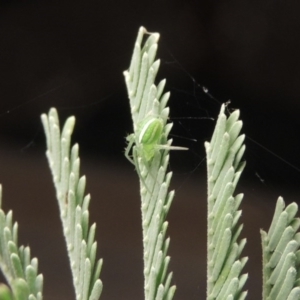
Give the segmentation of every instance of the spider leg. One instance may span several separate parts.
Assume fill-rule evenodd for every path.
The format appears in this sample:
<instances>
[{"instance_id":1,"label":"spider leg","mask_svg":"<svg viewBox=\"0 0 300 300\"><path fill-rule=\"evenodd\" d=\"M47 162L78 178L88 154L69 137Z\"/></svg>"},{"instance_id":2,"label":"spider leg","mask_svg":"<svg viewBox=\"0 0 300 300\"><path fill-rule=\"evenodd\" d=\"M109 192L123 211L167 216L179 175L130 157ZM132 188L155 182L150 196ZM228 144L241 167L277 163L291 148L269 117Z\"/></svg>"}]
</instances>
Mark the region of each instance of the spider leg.
<instances>
[{"instance_id":1,"label":"spider leg","mask_svg":"<svg viewBox=\"0 0 300 300\"><path fill-rule=\"evenodd\" d=\"M189 148L177 146L162 145L158 145L154 148L161 150L159 149L170 150L189 150Z\"/></svg>"},{"instance_id":2,"label":"spider leg","mask_svg":"<svg viewBox=\"0 0 300 300\"><path fill-rule=\"evenodd\" d=\"M137 150L134 144L135 144L135 135L133 134L131 134L127 136L126 139L128 142L128 144L125 150L125 156L135 167L137 173L142 183L145 187L150 194L151 192L149 188L148 188L144 178L142 175L142 172L140 168L138 159ZM132 149L132 157L130 156L130 152Z\"/></svg>"},{"instance_id":3,"label":"spider leg","mask_svg":"<svg viewBox=\"0 0 300 300\"><path fill-rule=\"evenodd\" d=\"M152 191L151 191L146 182L146 179L144 175L143 176L143 171L141 170L138 156L137 151L138 151L135 147L133 150L133 159L135 167L137 173L141 183L146 189L149 194L151 194L154 192ZM149 166L147 162L143 160L143 163L146 169L149 170ZM149 171L147 171L148 176L150 175Z\"/></svg>"},{"instance_id":4,"label":"spider leg","mask_svg":"<svg viewBox=\"0 0 300 300\"><path fill-rule=\"evenodd\" d=\"M134 166L135 164L135 163L134 159L131 158L129 154L131 150L133 150L134 145L135 141L135 137L134 134L131 134L127 136L126 139L128 142L128 144L125 150L125 156Z\"/></svg>"}]
</instances>

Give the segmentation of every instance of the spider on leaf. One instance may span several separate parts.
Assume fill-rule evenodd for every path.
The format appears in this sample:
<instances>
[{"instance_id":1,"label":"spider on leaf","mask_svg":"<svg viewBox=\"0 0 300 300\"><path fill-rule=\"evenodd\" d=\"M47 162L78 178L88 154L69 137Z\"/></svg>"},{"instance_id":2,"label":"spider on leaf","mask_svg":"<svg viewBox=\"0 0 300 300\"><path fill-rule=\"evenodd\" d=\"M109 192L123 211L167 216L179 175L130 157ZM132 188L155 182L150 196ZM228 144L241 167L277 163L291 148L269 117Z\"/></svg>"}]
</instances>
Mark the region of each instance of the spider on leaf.
<instances>
[{"instance_id":1,"label":"spider on leaf","mask_svg":"<svg viewBox=\"0 0 300 300\"><path fill-rule=\"evenodd\" d=\"M164 129L165 125L163 119L159 117L149 116L144 119L138 126L136 132L131 134L127 137L128 145L125 151L125 156L136 168L136 170L143 183L146 185L145 183L139 167L138 157L140 157L145 165L147 167L157 152L161 150L188 150L188 148L182 147L172 146L165 144L160 144L160 143L164 136ZM129 154L132 148L132 158Z\"/></svg>"}]
</instances>

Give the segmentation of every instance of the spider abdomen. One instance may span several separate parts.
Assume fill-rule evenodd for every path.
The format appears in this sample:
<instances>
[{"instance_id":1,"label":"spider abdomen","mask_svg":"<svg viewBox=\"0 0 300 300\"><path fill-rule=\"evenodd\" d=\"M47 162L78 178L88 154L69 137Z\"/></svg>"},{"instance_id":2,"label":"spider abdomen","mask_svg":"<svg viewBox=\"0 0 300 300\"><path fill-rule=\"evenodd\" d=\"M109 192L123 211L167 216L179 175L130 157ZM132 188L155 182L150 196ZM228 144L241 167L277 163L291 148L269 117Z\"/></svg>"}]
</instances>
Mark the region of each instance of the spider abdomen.
<instances>
[{"instance_id":1,"label":"spider abdomen","mask_svg":"<svg viewBox=\"0 0 300 300\"><path fill-rule=\"evenodd\" d=\"M143 149L143 153L146 160L146 161L150 161L153 157L155 153L156 149L156 147L160 142L162 136L163 128L164 125L162 119L153 117L152 117L148 119L147 119L141 123L141 127L140 125L141 130L138 137L138 141L140 145L141 145Z\"/></svg>"},{"instance_id":2,"label":"spider abdomen","mask_svg":"<svg viewBox=\"0 0 300 300\"><path fill-rule=\"evenodd\" d=\"M153 118L153 117L150 119L145 121L145 122L146 123L142 122L141 127L142 129L139 135L139 143L145 145L149 145L149 146L158 144L161 138L163 129L163 121L159 118Z\"/></svg>"}]
</instances>

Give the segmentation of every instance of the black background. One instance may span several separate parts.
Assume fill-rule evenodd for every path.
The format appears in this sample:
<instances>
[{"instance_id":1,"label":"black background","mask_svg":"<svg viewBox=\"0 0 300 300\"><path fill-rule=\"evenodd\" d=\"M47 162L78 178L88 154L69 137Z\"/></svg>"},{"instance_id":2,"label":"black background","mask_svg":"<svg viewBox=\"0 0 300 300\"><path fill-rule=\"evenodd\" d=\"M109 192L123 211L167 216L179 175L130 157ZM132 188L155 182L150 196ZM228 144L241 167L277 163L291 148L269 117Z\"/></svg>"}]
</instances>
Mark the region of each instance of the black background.
<instances>
[{"instance_id":1,"label":"black background","mask_svg":"<svg viewBox=\"0 0 300 300\"><path fill-rule=\"evenodd\" d=\"M247 167L242 178L240 190L246 193L244 219L250 250L246 253L257 266L252 275L250 266L249 300L260 296L259 227L267 228L276 198L281 193L288 202L297 200L299 194L300 166L299 152L300 38L299 2L293 1L106 1L62 1L2 1L0 8L0 143L1 153L0 180L4 186L4 209L13 208L21 227L20 240L33 246L33 254L40 258L41 271L45 274L45 299L73 299L66 260L62 259L64 248L62 237L57 234L60 228L51 180L44 155L44 138L39 116L53 106L57 108L63 121L68 115L75 115L77 122L73 140L80 143L84 171L88 179L88 190L96 198L100 195L101 200L93 208L90 218L98 223L99 254L106 259L102 276L105 286L103 299L142 299L141 254L137 185L132 166L124 159L125 136L132 131L127 95L122 72L128 68L137 31L141 25L161 34L158 55L162 62L158 78L167 78L167 90L171 91L171 118L174 123L174 144L189 147L189 152L172 152L171 165L179 191L170 216L171 253L175 280L178 287L177 299L205 299L205 182L204 141L210 138L221 103L231 101L228 110L240 109L246 136L246 153Z\"/></svg>"}]
</instances>

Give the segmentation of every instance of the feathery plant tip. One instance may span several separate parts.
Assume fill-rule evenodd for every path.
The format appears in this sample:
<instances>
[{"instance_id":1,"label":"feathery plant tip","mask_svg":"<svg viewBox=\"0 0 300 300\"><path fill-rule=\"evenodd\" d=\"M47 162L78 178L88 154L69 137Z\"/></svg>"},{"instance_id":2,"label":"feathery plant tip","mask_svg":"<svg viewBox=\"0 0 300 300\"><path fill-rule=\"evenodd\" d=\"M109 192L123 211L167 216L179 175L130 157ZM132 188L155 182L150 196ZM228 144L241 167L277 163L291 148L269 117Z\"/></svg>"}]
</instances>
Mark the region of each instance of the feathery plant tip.
<instances>
[{"instance_id":1,"label":"feathery plant tip","mask_svg":"<svg viewBox=\"0 0 300 300\"><path fill-rule=\"evenodd\" d=\"M134 166L139 177L141 201L144 269L144 290L145 300L172 300L177 287L171 285L173 273L168 271L170 258L167 254L171 238L166 238L168 224L166 220L175 192L168 190L173 173L167 171L170 150L188 150L184 147L172 146L172 139L168 138L173 123L168 123L169 115L168 101L171 93L164 91L166 80L162 80L156 85L155 80L161 61L155 58L158 46L159 34L148 32L143 26L138 32L129 69L124 72L133 124L133 133L126 137L128 144L125 150L125 156ZM207 239L207 300L244 300L248 293L243 289L249 275L242 272L248 258L240 256L247 241L239 238L244 224L239 224L242 212L239 208L244 194L233 195L246 163L242 160L245 150L244 140L246 136L240 134L243 125L239 118L239 110L234 111L228 118L225 113L226 106L222 105L211 141L205 143L207 158L208 192ZM71 138L75 123L75 117L68 117L61 132L57 110L53 108L48 113L41 116L46 138L47 149L46 154L52 175L57 197L75 291L76 300L99 300L103 289L103 284L99 278L102 267L102 259L96 260L97 244L95 240L96 224L89 225L89 214L90 194L85 195L86 177L80 175L79 144L71 146ZM286 207L283 199L279 196L272 223L268 232L261 230L263 257L263 300L300 300L300 218L295 218L299 208L295 202ZM0 268L8 284L0 284L0 300L42 300L43 275L38 273L38 259L31 258L30 247L18 246L18 223L13 223L12 210L5 214L1 207L2 203L2 189L0 184Z\"/></svg>"},{"instance_id":2,"label":"feathery plant tip","mask_svg":"<svg viewBox=\"0 0 300 300\"><path fill-rule=\"evenodd\" d=\"M12 220L12 211L9 211L6 215L1 208L2 199L2 188L0 184L0 267L11 289L4 285L0 285L0 299L6 300L42 300L43 279L43 275L38 273L38 261L36 257L31 259L30 248L22 246L18 247L18 224Z\"/></svg>"},{"instance_id":3,"label":"feathery plant tip","mask_svg":"<svg viewBox=\"0 0 300 300\"><path fill-rule=\"evenodd\" d=\"M227 119L225 112L225 106L223 103L211 141L205 143L207 158L208 188L207 253L207 299L227 299L238 300L245 299L247 292L242 290L248 277L246 274L241 275L242 270L248 259L247 257L239 258L246 242L246 238L239 241L239 236L243 226L238 224L242 212L238 209L243 198L243 194L233 195L237 184L245 165L241 160L245 150L244 140L245 136L240 134L242 127L242 121L239 121L239 110L234 111Z\"/></svg>"},{"instance_id":4,"label":"feathery plant tip","mask_svg":"<svg viewBox=\"0 0 300 300\"><path fill-rule=\"evenodd\" d=\"M171 286L172 273L167 271L170 258L167 254L170 238L165 239L168 224L165 220L174 196L174 191L168 191L172 173L167 171L169 159L169 150L185 150L186 148L171 146L172 140L168 139L168 135L172 127L172 123L167 123L169 114L169 108L167 104L171 93L163 93L166 81L162 80L156 86L155 79L161 61L155 59L159 34L147 32L145 28L141 27L138 33L129 70L124 73L130 104L134 132L127 137L128 145L125 151L125 155L128 159L134 165L140 180L141 203L144 253L144 286L145 300L171 300L175 292L175 286ZM144 34L149 34L147 40L143 43Z\"/></svg>"},{"instance_id":5,"label":"feathery plant tip","mask_svg":"<svg viewBox=\"0 0 300 300\"><path fill-rule=\"evenodd\" d=\"M64 234L66 242L70 263L75 291L77 300L99 300L102 290L102 283L99 278L102 266L102 258L96 262L97 242L94 240L96 227L95 223L89 227L89 212L90 194L85 195L86 180L85 176L80 176L80 169L79 148L77 143L70 150L71 138L75 123L75 117L69 117L65 123L61 133L58 116L56 109L51 108L48 115L44 114L41 117L46 137L47 149L46 153L52 174L56 192Z\"/></svg>"},{"instance_id":6,"label":"feathery plant tip","mask_svg":"<svg viewBox=\"0 0 300 300\"><path fill-rule=\"evenodd\" d=\"M300 244L300 233L298 232L300 225L300 219L295 217L298 211L298 206L296 203L292 203L286 207L283 198L279 197L277 201L276 207L272 222L268 233L262 230L261 229L261 234L263 254L263 300L300 300L300 274L299 270L300 262L300 252L299 248Z\"/></svg>"}]
</instances>

